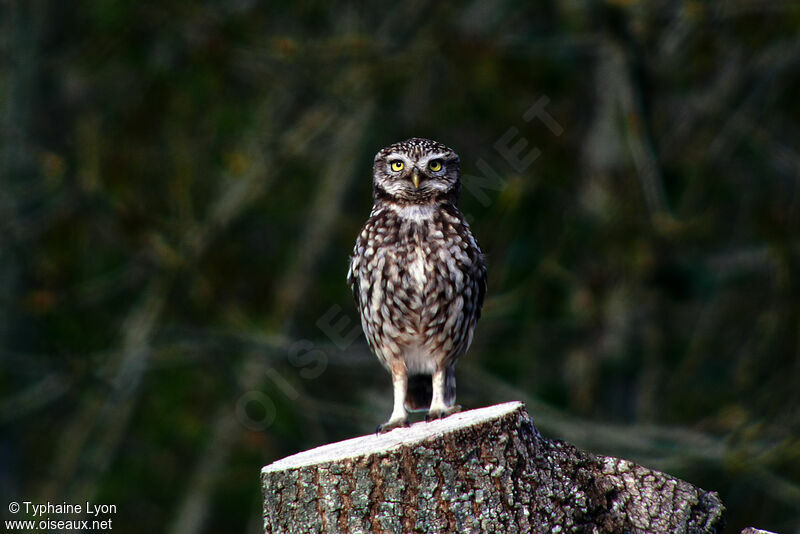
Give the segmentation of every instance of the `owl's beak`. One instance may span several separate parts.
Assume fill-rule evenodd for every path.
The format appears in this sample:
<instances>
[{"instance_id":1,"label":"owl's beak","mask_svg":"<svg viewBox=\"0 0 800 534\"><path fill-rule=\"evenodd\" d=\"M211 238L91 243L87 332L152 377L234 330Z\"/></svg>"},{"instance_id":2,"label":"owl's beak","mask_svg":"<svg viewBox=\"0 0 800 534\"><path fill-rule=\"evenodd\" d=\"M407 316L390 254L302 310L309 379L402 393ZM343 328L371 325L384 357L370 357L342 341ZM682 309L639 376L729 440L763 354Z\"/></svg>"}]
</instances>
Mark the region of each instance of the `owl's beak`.
<instances>
[{"instance_id":1,"label":"owl's beak","mask_svg":"<svg viewBox=\"0 0 800 534\"><path fill-rule=\"evenodd\" d=\"M412 181L414 185L415 189L419 187L419 174L417 170L414 170L413 174L412 175Z\"/></svg>"}]
</instances>

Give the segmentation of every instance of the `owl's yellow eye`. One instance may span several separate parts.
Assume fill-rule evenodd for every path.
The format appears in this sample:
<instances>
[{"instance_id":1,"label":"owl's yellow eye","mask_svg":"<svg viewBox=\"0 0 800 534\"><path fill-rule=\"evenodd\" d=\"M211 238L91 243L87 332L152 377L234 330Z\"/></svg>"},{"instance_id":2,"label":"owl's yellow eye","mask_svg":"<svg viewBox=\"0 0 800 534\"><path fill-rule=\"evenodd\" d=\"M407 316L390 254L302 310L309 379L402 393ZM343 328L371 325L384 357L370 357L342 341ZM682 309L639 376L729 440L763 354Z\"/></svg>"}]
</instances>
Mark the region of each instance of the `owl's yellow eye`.
<instances>
[{"instance_id":1,"label":"owl's yellow eye","mask_svg":"<svg viewBox=\"0 0 800 534\"><path fill-rule=\"evenodd\" d=\"M390 162L391 168L393 171L397 172L401 171L404 167L404 163L401 161L397 160Z\"/></svg>"},{"instance_id":2,"label":"owl's yellow eye","mask_svg":"<svg viewBox=\"0 0 800 534\"><path fill-rule=\"evenodd\" d=\"M433 160L429 162L428 167L431 171L436 172L440 171L442 168L442 164L440 160Z\"/></svg>"}]
</instances>

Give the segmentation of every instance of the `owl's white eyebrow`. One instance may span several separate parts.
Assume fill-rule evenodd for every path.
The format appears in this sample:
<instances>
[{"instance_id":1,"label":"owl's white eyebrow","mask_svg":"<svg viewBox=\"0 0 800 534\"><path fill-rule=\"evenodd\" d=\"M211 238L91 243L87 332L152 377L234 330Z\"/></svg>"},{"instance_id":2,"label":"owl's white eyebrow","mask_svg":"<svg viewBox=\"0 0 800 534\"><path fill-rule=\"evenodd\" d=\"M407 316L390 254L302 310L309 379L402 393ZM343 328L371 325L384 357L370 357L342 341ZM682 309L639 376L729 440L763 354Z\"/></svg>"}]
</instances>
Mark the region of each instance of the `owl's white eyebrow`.
<instances>
[{"instance_id":1,"label":"owl's white eyebrow","mask_svg":"<svg viewBox=\"0 0 800 534\"><path fill-rule=\"evenodd\" d=\"M435 159L441 158L447 155L447 153L445 152L436 152L438 153L433 153L428 155L424 158L420 159L421 162L426 162Z\"/></svg>"},{"instance_id":2,"label":"owl's white eyebrow","mask_svg":"<svg viewBox=\"0 0 800 534\"><path fill-rule=\"evenodd\" d=\"M407 155L402 153L392 152L386 156L386 160L400 159L408 163L412 163L412 161ZM419 160L417 160L421 163L425 163L433 159L441 158L447 155L447 152L438 152L429 154Z\"/></svg>"}]
</instances>

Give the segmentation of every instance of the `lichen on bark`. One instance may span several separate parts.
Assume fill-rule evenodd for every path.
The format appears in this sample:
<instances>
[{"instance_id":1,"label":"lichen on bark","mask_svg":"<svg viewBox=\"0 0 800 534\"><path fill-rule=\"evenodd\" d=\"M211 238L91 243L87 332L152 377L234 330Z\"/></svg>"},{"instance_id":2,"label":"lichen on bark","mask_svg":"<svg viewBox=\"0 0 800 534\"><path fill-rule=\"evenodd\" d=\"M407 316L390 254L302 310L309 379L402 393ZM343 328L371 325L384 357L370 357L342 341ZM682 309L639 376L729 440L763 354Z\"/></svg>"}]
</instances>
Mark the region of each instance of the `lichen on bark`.
<instances>
[{"instance_id":1,"label":"lichen on bark","mask_svg":"<svg viewBox=\"0 0 800 534\"><path fill-rule=\"evenodd\" d=\"M569 444L541 437L521 403L508 403L454 415L437 422L422 423L379 436L366 436L313 449L271 464L263 469L264 525L266 533L469 532L502 532L510 534L528 532L624 532L639 533L676 532L709 533L721 531L724 508L718 496L663 473L621 459L595 456Z\"/></svg>"}]
</instances>

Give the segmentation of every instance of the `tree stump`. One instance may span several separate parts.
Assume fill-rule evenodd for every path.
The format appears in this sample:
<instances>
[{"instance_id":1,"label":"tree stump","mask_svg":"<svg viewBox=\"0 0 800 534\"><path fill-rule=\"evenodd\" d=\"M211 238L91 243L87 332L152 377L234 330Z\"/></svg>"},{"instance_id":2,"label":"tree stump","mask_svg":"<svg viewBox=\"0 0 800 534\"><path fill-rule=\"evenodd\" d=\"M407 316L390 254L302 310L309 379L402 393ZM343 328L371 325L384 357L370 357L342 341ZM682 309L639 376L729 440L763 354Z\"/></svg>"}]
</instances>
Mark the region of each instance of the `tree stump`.
<instances>
[{"instance_id":1,"label":"tree stump","mask_svg":"<svg viewBox=\"0 0 800 534\"><path fill-rule=\"evenodd\" d=\"M594 456L563 442L545 439L538 432L521 402L512 402L460 413L431 423L420 423L384 434L359 437L296 454L262 468L264 503L264 526L266 533L447 532L535 532L650 533L671 532L711 533L722 530L724 508L716 493L704 491L686 482L622 459Z\"/></svg>"}]
</instances>

